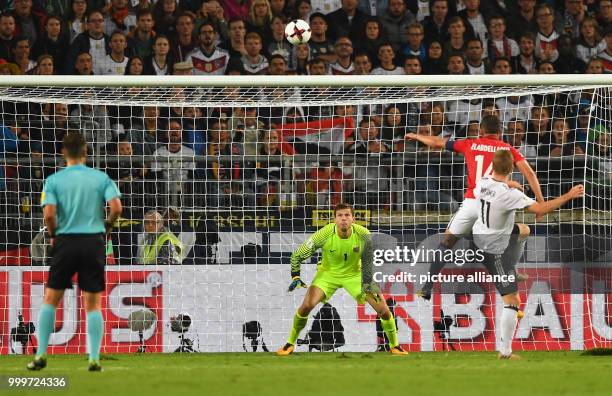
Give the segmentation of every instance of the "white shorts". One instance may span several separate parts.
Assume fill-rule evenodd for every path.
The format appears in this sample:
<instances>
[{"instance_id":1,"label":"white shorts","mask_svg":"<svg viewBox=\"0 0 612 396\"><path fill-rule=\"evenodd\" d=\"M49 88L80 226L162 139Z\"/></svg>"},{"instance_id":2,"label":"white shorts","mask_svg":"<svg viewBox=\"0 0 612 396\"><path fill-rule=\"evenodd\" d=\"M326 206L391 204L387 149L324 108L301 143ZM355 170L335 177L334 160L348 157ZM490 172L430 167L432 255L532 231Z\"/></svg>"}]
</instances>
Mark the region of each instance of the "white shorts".
<instances>
[{"instance_id":1,"label":"white shorts","mask_svg":"<svg viewBox=\"0 0 612 396\"><path fill-rule=\"evenodd\" d=\"M447 227L448 231L455 236L462 237L471 233L474 223L478 219L479 211L478 213L479 208L477 199L473 198L465 198L457 212L452 217Z\"/></svg>"}]
</instances>

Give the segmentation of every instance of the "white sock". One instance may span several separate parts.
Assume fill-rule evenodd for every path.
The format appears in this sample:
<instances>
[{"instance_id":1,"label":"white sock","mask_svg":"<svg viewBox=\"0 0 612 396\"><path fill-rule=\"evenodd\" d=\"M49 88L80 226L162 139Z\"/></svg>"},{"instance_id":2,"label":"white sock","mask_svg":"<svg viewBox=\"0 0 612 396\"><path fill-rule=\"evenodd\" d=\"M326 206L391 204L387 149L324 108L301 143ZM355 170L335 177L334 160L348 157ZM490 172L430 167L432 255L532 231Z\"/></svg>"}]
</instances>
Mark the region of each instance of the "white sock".
<instances>
[{"instance_id":1,"label":"white sock","mask_svg":"<svg viewBox=\"0 0 612 396\"><path fill-rule=\"evenodd\" d=\"M509 356L512 352L512 341L515 330L518 320L517 316L518 308L511 306L505 306L502 312L501 323L501 342L500 353L505 356Z\"/></svg>"}]
</instances>

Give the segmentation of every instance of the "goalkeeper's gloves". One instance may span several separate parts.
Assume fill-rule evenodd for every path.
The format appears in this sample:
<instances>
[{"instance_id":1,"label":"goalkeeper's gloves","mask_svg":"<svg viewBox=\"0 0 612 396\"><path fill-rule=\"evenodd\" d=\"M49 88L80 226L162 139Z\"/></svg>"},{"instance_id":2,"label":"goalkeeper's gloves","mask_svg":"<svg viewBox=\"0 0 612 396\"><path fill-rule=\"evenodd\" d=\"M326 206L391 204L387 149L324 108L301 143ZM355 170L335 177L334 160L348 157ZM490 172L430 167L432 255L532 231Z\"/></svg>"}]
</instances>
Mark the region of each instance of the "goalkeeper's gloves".
<instances>
[{"instance_id":1,"label":"goalkeeper's gloves","mask_svg":"<svg viewBox=\"0 0 612 396\"><path fill-rule=\"evenodd\" d=\"M289 286L288 291L291 292L296 289L302 288L306 288L308 286L301 280L300 276L294 276L290 285Z\"/></svg>"},{"instance_id":2,"label":"goalkeeper's gloves","mask_svg":"<svg viewBox=\"0 0 612 396\"><path fill-rule=\"evenodd\" d=\"M372 296L376 301L377 303L380 299L380 297L381 291L379 287L376 283L377 282L370 282L366 283L362 283L362 293L367 296L368 295Z\"/></svg>"}]
</instances>

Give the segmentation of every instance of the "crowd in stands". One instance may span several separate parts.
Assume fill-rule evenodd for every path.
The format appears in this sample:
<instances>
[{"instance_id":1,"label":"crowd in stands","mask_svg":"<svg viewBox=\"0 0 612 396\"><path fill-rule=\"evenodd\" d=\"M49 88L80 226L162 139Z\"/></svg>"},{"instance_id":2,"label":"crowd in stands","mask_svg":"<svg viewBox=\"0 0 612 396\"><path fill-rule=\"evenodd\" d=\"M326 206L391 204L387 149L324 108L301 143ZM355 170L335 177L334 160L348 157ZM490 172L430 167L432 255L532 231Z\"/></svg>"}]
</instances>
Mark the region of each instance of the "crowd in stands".
<instances>
[{"instance_id":1,"label":"crowd in stands","mask_svg":"<svg viewBox=\"0 0 612 396\"><path fill-rule=\"evenodd\" d=\"M612 0L381 0L156 0L1 0L0 5L0 71L4 74L157 75L182 74L208 75L241 74L299 75L304 74L451 74L612 73ZM296 17L310 22L312 36L308 44L292 46L284 38L285 24Z\"/></svg>"},{"instance_id":2,"label":"crowd in stands","mask_svg":"<svg viewBox=\"0 0 612 396\"><path fill-rule=\"evenodd\" d=\"M389 153L417 154L428 160L441 155L403 138L407 131L453 138L476 137L483 114L497 114L504 126L504 138L529 158L571 157L575 163L587 155L611 157L609 102L595 107L591 91L573 93L444 102L400 103L396 105L220 108L133 106L106 106L2 102L2 152L24 154L29 158L29 165L2 168L4 185L10 180L26 180L28 185L19 190L39 191L41 181L56 169L40 159L57 153L63 136L73 130L83 133L95 155L118 154L121 160L104 164L135 206L155 207L150 198L165 197L164 205L211 206L280 206L286 200L283 191L302 193L304 205L334 204L342 200L386 209L400 201L447 210L454 210L462 192L452 184L463 177L462 165L388 165L382 159ZM612 73L612 0L457 0L156 0L0 0L0 74L77 75L338 75L590 73ZM287 135L285 125L333 118L352 118L354 131L332 129L327 138ZM289 164L281 158L306 153L349 154L365 159L344 164L330 159L300 167ZM309 21L313 35L307 44L292 46L284 38L285 25L295 17ZM258 155L256 161L183 161L180 157ZM407 191L416 192L410 197L401 196Z\"/></svg>"},{"instance_id":3,"label":"crowd in stands","mask_svg":"<svg viewBox=\"0 0 612 396\"><path fill-rule=\"evenodd\" d=\"M299 193L301 204L319 206L347 200L358 204L385 208L394 203L412 203L425 209L429 206L445 211L454 210L461 199L464 172L462 162L447 153L433 150L414 141L404 140L408 132L454 139L478 137L481 117L488 114L496 115L502 122L504 139L531 160L546 184L558 184L563 175L568 178L583 168L586 154L612 161L612 141L609 130L609 114L585 98L590 90L567 93L506 98L409 104L315 106L304 108L243 107L230 109L170 108L151 106L113 106L19 103L3 101L2 153L4 158L17 157L18 165L6 165L3 169L6 183L18 181L19 186L3 187L29 194L40 193L43 180L61 164L57 157L63 137L74 130L84 134L97 165L103 168L117 181L129 207L154 207L158 204L197 207L275 207L297 204L286 200L285 194ZM305 121L312 127L323 113L336 123L307 129ZM296 154L318 154L321 161L297 160ZM285 112L277 123L271 114ZM411 191L414 195L407 197L401 195ZM583 99L571 97L581 94Z\"/></svg>"}]
</instances>

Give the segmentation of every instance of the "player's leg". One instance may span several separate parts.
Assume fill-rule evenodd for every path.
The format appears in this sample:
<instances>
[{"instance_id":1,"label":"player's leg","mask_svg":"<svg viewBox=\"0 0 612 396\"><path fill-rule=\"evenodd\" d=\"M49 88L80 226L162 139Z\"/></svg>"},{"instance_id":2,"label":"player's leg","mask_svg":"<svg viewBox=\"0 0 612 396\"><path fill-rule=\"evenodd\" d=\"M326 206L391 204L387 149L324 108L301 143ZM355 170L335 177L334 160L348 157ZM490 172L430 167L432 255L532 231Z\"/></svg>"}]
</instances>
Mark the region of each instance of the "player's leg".
<instances>
[{"instance_id":1,"label":"player's leg","mask_svg":"<svg viewBox=\"0 0 612 396\"><path fill-rule=\"evenodd\" d=\"M470 233L478 214L477 204L475 199L465 199L458 211L454 214L449 223L441 241L435 250L444 251L453 248L459 239ZM431 263L428 271L431 276L438 275L442 270L446 264L439 255L435 255L435 260ZM433 289L433 282L426 282L417 294L428 301L431 297L431 293Z\"/></svg>"},{"instance_id":2,"label":"player's leg","mask_svg":"<svg viewBox=\"0 0 612 396\"><path fill-rule=\"evenodd\" d=\"M526 224L516 223L513 229L509 244L504 253L504 266L513 268L513 270L516 274L517 280L522 281L526 280L527 276L516 272L516 266L523 254L527 238L530 234L530 228Z\"/></svg>"},{"instance_id":3,"label":"player's leg","mask_svg":"<svg viewBox=\"0 0 612 396\"><path fill-rule=\"evenodd\" d=\"M362 283L361 274L356 274L356 275L348 277L342 282L342 287L355 299L358 304L362 304L366 302L374 309L381 320L381 323L383 330L387 336L391 353L403 355L407 353L402 350L397 339L397 330L395 320L388 306L384 297L380 292L364 294L362 290Z\"/></svg>"},{"instance_id":4,"label":"player's leg","mask_svg":"<svg viewBox=\"0 0 612 396\"><path fill-rule=\"evenodd\" d=\"M299 335L307 323L309 314L320 302L328 300L338 288L340 284L336 284L332 278L321 272L317 272L312 283L308 288L302 303L294 315L292 326L287 343L277 351L278 355L283 356L291 354L293 351Z\"/></svg>"},{"instance_id":5,"label":"player's leg","mask_svg":"<svg viewBox=\"0 0 612 396\"><path fill-rule=\"evenodd\" d=\"M369 305L376 311L378 316L381 320L382 327L389 341L390 352L395 355L407 355L408 353L403 350L398 341L397 334L397 328L395 320L382 294L373 295L369 294L365 296L365 298Z\"/></svg>"},{"instance_id":6,"label":"player's leg","mask_svg":"<svg viewBox=\"0 0 612 396\"><path fill-rule=\"evenodd\" d=\"M512 350L512 340L518 321L521 316L519 309L520 305L520 298L518 293L512 293L503 296L504 307L502 312L502 316L500 321L501 339L501 345L499 353L499 357L502 359L516 358L516 355L513 355Z\"/></svg>"},{"instance_id":7,"label":"player's leg","mask_svg":"<svg viewBox=\"0 0 612 396\"><path fill-rule=\"evenodd\" d=\"M288 343L295 345L300 332L305 326L310 313L319 303L325 299L325 293L321 288L315 285L311 285L307 290L306 294L300 306L297 310L293 322L293 326L289 336Z\"/></svg>"},{"instance_id":8,"label":"player's leg","mask_svg":"<svg viewBox=\"0 0 612 396\"><path fill-rule=\"evenodd\" d=\"M511 347L512 340L518 321L522 316L520 309L520 299L518 293L518 284L514 276L514 266L508 266L502 254L494 254L484 253L484 264L491 275L497 276L505 276L505 278L494 284L496 288L502 297L504 305L500 321L500 326L499 330L501 338L501 345L499 349L499 357L505 359L514 358Z\"/></svg>"}]
</instances>

